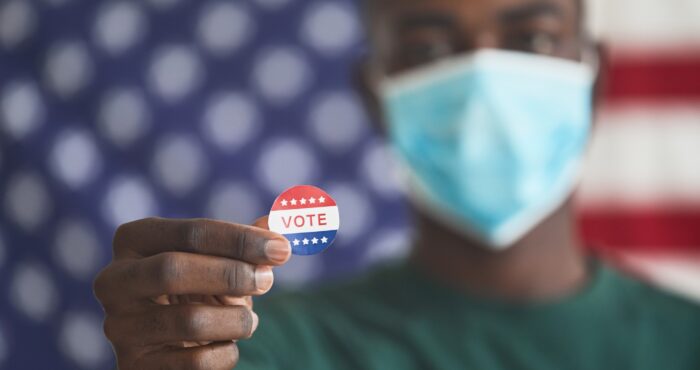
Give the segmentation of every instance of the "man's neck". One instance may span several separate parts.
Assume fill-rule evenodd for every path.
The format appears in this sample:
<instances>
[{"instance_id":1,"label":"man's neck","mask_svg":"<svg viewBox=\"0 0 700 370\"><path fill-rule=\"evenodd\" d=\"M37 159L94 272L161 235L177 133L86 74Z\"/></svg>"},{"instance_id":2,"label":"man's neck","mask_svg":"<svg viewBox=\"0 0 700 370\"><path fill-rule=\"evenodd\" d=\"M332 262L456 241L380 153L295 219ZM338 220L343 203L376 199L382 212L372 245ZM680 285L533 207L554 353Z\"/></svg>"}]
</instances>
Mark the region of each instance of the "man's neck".
<instances>
[{"instance_id":1,"label":"man's neck","mask_svg":"<svg viewBox=\"0 0 700 370\"><path fill-rule=\"evenodd\" d=\"M583 286L587 279L586 260L579 245L576 231L573 220L571 202L569 201L514 245L505 251L490 251L478 242L464 237L429 218L419 213L418 220L418 238L411 257L412 264L436 279L466 293L492 298L513 301L540 301L554 299L572 294Z\"/></svg>"}]
</instances>

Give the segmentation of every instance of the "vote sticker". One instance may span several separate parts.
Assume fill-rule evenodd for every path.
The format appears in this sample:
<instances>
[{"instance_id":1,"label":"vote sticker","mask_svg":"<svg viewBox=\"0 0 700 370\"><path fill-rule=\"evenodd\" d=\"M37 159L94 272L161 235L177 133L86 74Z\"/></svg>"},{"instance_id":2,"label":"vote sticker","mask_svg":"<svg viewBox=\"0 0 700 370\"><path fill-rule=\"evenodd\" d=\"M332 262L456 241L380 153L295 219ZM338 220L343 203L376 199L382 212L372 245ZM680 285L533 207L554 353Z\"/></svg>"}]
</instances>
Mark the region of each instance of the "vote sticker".
<instances>
[{"instance_id":1,"label":"vote sticker","mask_svg":"<svg viewBox=\"0 0 700 370\"><path fill-rule=\"evenodd\" d=\"M335 201L323 190L313 186L301 185L288 189L278 196L273 205L269 214L268 225L270 230L283 235L290 241L292 248L292 253L296 255L311 255L319 253L328 248L335 238L339 227L339 212Z\"/></svg>"}]
</instances>

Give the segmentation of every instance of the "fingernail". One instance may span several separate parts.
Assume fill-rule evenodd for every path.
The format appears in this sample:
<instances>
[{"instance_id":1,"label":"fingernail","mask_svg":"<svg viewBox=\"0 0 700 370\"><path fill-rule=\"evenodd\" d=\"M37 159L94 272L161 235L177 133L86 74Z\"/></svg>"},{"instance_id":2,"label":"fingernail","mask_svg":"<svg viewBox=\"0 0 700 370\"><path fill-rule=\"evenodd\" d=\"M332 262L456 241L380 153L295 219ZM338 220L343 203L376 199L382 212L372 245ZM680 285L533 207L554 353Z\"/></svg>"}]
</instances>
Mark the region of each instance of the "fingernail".
<instances>
[{"instance_id":1,"label":"fingernail","mask_svg":"<svg viewBox=\"0 0 700 370\"><path fill-rule=\"evenodd\" d=\"M272 286L274 278L271 266L257 266L255 272L255 281L256 289L261 292L265 292L269 290Z\"/></svg>"},{"instance_id":2,"label":"fingernail","mask_svg":"<svg viewBox=\"0 0 700 370\"><path fill-rule=\"evenodd\" d=\"M251 334L255 332L257 328L259 323L259 319L258 315L254 312L252 312L252 316L253 320Z\"/></svg>"},{"instance_id":3,"label":"fingernail","mask_svg":"<svg viewBox=\"0 0 700 370\"><path fill-rule=\"evenodd\" d=\"M275 239L267 241L265 248L265 254L268 259L272 262L281 264L287 261L291 253L291 248L288 241L284 240L285 241Z\"/></svg>"}]
</instances>

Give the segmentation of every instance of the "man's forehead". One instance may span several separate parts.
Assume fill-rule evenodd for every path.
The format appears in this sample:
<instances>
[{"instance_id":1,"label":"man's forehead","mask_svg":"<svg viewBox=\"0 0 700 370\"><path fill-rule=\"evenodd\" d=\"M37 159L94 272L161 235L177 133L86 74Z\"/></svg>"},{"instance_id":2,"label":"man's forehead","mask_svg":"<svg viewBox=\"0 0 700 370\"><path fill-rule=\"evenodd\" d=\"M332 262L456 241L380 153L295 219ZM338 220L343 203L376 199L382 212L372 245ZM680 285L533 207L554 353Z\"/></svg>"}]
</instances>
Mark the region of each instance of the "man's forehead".
<instances>
[{"instance_id":1,"label":"man's forehead","mask_svg":"<svg viewBox=\"0 0 700 370\"><path fill-rule=\"evenodd\" d=\"M550 30L556 29L577 34L585 38L585 12L583 8L583 0L364 0L364 15L375 60L380 60L392 54L392 47L399 36L408 34L410 29L422 32L431 29L451 29L478 37L480 32L492 38L494 31L503 30L507 27L514 27L509 30L511 35L528 32L529 27L545 27Z\"/></svg>"},{"instance_id":2,"label":"man's forehead","mask_svg":"<svg viewBox=\"0 0 700 370\"><path fill-rule=\"evenodd\" d=\"M466 20L470 23L477 22L492 22L497 21L501 24L508 24L512 21L527 19L531 17L548 13L560 16L576 28L583 31L585 14L583 7L583 0L364 0L364 17L368 27L370 38L373 39L388 31L386 26L395 25L395 21L404 22L404 18L434 16L445 18L457 23L459 19Z\"/></svg>"},{"instance_id":3,"label":"man's forehead","mask_svg":"<svg viewBox=\"0 0 700 370\"><path fill-rule=\"evenodd\" d=\"M521 7L548 6L552 8L571 9L580 10L580 5L582 0L365 0L365 12L371 12L371 17L376 17L389 16L408 12L418 9L462 9L497 8L504 9Z\"/></svg>"}]
</instances>

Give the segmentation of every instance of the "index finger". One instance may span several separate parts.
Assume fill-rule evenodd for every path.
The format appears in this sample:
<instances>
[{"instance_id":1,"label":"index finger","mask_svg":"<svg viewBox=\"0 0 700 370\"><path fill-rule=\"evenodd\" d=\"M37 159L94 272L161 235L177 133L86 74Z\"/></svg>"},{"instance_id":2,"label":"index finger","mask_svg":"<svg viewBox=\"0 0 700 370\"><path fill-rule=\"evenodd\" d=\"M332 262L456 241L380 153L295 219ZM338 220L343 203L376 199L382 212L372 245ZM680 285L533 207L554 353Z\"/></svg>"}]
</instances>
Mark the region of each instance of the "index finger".
<instances>
[{"instance_id":1,"label":"index finger","mask_svg":"<svg viewBox=\"0 0 700 370\"><path fill-rule=\"evenodd\" d=\"M286 238L279 234L258 227L243 225L208 219L178 219L148 218L121 225L115 233L113 244L115 259L152 256L164 252L183 252L225 257L261 265L280 265L286 262L291 255L291 248Z\"/></svg>"},{"instance_id":2,"label":"index finger","mask_svg":"<svg viewBox=\"0 0 700 370\"><path fill-rule=\"evenodd\" d=\"M266 215L255 220L252 225L253 226L267 230L269 230L269 228L268 221L269 217L270 216Z\"/></svg>"}]
</instances>

